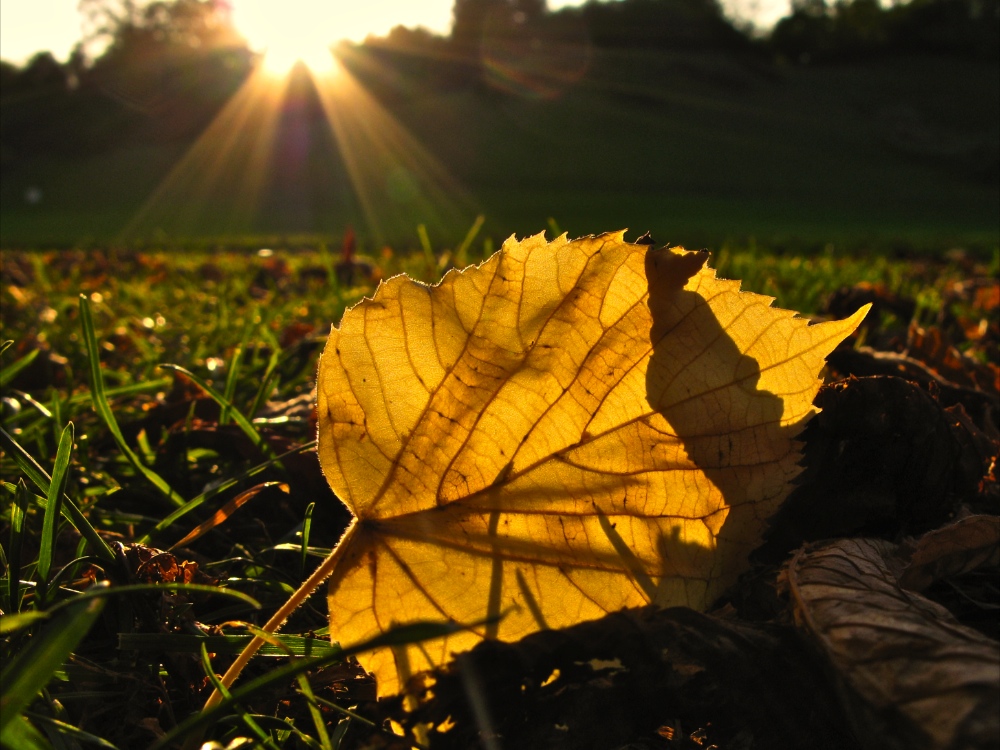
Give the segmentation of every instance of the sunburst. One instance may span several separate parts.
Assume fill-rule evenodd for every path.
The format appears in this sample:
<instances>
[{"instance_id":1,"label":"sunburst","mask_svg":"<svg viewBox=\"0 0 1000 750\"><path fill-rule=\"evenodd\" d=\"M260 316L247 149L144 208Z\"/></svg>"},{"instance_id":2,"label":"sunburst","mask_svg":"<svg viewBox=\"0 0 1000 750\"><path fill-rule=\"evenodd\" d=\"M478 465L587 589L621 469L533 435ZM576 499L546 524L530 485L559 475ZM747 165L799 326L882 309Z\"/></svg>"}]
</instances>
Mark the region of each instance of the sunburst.
<instances>
[{"instance_id":1,"label":"sunburst","mask_svg":"<svg viewBox=\"0 0 1000 750\"><path fill-rule=\"evenodd\" d=\"M332 41L343 36L343 30L337 22L338 3L327 0L285 0L281 2L243 0L233 5L233 18L235 26L246 38L251 48L263 53L264 70L275 76L286 76L297 63L305 64L315 74L328 74L336 69L331 47Z\"/></svg>"}]
</instances>

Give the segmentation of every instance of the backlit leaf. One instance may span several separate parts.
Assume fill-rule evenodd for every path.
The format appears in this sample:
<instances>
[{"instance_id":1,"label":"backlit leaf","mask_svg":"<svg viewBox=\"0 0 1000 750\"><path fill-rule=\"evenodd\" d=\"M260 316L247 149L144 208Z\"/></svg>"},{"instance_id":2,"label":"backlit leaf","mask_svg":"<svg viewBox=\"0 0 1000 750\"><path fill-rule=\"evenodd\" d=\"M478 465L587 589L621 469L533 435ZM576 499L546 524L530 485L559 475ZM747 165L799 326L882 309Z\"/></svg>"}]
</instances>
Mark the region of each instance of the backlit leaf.
<instances>
[{"instance_id":1,"label":"backlit leaf","mask_svg":"<svg viewBox=\"0 0 1000 750\"><path fill-rule=\"evenodd\" d=\"M539 629L562 627L646 602L704 608L741 572L767 518L784 499L799 469L796 436L810 415L824 358L863 319L864 309L845 321L813 325L703 268L708 253L630 245L617 233L576 240L513 239L482 265L446 275L435 287L396 276L346 314L323 351L318 380L319 452L322 467L333 489L358 519L345 539L329 586L330 634L341 642L361 641L404 621L445 619L477 626L435 642L376 650L360 659L379 679L379 694L395 692L408 673L440 664L485 637L514 640Z\"/></svg>"}]
</instances>

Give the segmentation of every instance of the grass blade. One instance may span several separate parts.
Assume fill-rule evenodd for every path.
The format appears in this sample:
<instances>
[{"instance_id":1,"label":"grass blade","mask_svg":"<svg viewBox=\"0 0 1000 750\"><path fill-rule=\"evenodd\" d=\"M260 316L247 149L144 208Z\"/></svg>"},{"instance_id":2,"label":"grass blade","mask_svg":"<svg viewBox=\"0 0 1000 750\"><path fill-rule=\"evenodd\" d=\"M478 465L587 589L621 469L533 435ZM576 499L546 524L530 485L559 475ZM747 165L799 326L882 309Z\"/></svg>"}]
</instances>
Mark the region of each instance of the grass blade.
<instances>
[{"instance_id":1,"label":"grass blade","mask_svg":"<svg viewBox=\"0 0 1000 750\"><path fill-rule=\"evenodd\" d=\"M297 677L298 684L302 693L307 699L309 711L315 727L320 744L323 750L333 750L323 717L306 675L301 673Z\"/></svg>"},{"instance_id":2,"label":"grass blade","mask_svg":"<svg viewBox=\"0 0 1000 750\"><path fill-rule=\"evenodd\" d=\"M243 356L250 338L252 331L255 326L254 322L257 316L255 310L251 310L248 315L240 342L235 349L228 370L223 395L225 401L231 404L233 400L240 372L242 368ZM221 406L219 425L227 424L230 418L230 406Z\"/></svg>"},{"instance_id":3,"label":"grass blade","mask_svg":"<svg viewBox=\"0 0 1000 750\"><path fill-rule=\"evenodd\" d=\"M104 393L106 398L115 398L171 388L172 382L171 378L160 378L158 379L109 388L105 388ZM76 405L93 399L89 393L78 393L69 396L66 402L67 405Z\"/></svg>"},{"instance_id":4,"label":"grass blade","mask_svg":"<svg viewBox=\"0 0 1000 750\"><path fill-rule=\"evenodd\" d=\"M0 444L16 462L21 470L43 494L47 496L52 481L50 477L26 450L6 431L0 428ZM63 493L61 505L62 512L87 541L93 553L106 562L114 562L116 558L115 554L94 528L72 500Z\"/></svg>"},{"instance_id":5,"label":"grass blade","mask_svg":"<svg viewBox=\"0 0 1000 750\"><path fill-rule=\"evenodd\" d=\"M419 622L411 624L396 626L369 640L345 649L338 653L298 660L268 671L261 676L247 682L239 687L226 691L230 694L220 701L187 718L150 746L149 750L158 750L175 745L182 738L191 739L196 733L218 720L223 712L234 704L273 686L286 684L298 675L314 669L318 669L371 649L388 645L407 645L450 635L463 628L452 623L439 622Z\"/></svg>"},{"instance_id":6,"label":"grass blade","mask_svg":"<svg viewBox=\"0 0 1000 750\"><path fill-rule=\"evenodd\" d=\"M304 579L306 574L306 567L309 549L308 544L311 531L312 516L315 508L315 502L311 502L306 508L303 523L301 535L300 578Z\"/></svg>"},{"instance_id":7,"label":"grass blade","mask_svg":"<svg viewBox=\"0 0 1000 750\"><path fill-rule=\"evenodd\" d=\"M249 411L251 417L259 412L262 406L266 401L268 396L276 386L274 382L278 374L277 369L282 359L277 349L273 349L263 376Z\"/></svg>"},{"instance_id":8,"label":"grass blade","mask_svg":"<svg viewBox=\"0 0 1000 750\"><path fill-rule=\"evenodd\" d=\"M240 717L248 728L264 745L272 750L278 750L270 736L258 725L245 709L240 707ZM215 689L221 692L226 698L230 697L229 692L222 683L212 667L208 652L203 643L200 650L201 662L204 670L209 680Z\"/></svg>"},{"instance_id":9,"label":"grass blade","mask_svg":"<svg viewBox=\"0 0 1000 750\"><path fill-rule=\"evenodd\" d=\"M133 584L110 587L103 586L104 582L99 582L73 598L54 605L46 611L50 614L59 611L82 601L93 599L101 599L116 595L148 592L179 591L203 593L238 599L258 610L262 608L261 604L254 598L240 591L232 589L203 584L181 583L167 583Z\"/></svg>"},{"instance_id":10,"label":"grass blade","mask_svg":"<svg viewBox=\"0 0 1000 750\"><path fill-rule=\"evenodd\" d=\"M38 621L48 617L48 612L37 610L14 614L7 614L0 618L0 635L7 635L21 629L25 628Z\"/></svg>"},{"instance_id":11,"label":"grass blade","mask_svg":"<svg viewBox=\"0 0 1000 750\"><path fill-rule=\"evenodd\" d=\"M6 366L0 368L0 388L7 386L23 370L33 362L35 358L39 355L40 349L34 349L16 361Z\"/></svg>"},{"instance_id":12,"label":"grass blade","mask_svg":"<svg viewBox=\"0 0 1000 750\"><path fill-rule=\"evenodd\" d=\"M21 750L52 750L52 746L42 733L37 729L23 716L18 716L16 720L6 725L0 732L0 747Z\"/></svg>"},{"instance_id":13,"label":"grass blade","mask_svg":"<svg viewBox=\"0 0 1000 750\"><path fill-rule=\"evenodd\" d=\"M246 634L213 636L192 635L177 633L118 633L118 650L123 651L157 651L171 653L198 653L203 645L212 653L223 654L238 654L254 637ZM261 647L258 655L262 657L312 657L330 655L341 652L340 646L332 645L328 638L318 637L280 635L275 634L269 637L270 642Z\"/></svg>"},{"instance_id":14,"label":"grass blade","mask_svg":"<svg viewBox=\"0 0 1000 750\"><path fill-rule=\"evenodd\" d=\"M426 225L421 223L417 227L417 231L420 243L427 266L428 273L432 273L436 270L437 262L429 236Z\"/></svg>"},{"instance_id":15,"label":"grass blade","mask_svg":"<svg viewBox=\"0 0 1000 750\"><path fill-rule=\"evenodd\" d=\"M180 540L171 546L170 550L189 544L223 523L239 508L262 491L273 486L278 486L287 494L289 490L289 484L273 481L259 484L239 494L230 500L209 519L198 526Z\"/></svg>"},{"instance_id":16,"label":"grass blade","mask_svg":"<svg viewBox=\"0 0 1000 750\"><path fill-rule=\"evenodd\" d=\"M24 527L29 498L29 490L21 478L18 483L13 504L11 508L11 524L9 550L7 556L7 595L8 599L6 605L8 613L16 613L20 612L21 596L20 590L21 562L21 557L24 535Z\"/></svg>"},{"instance_id":17,"label":"grass blade","mask_svg":"<svg viewBox=\"0 0 1000 750\"><path fill-rule=\"evenodd\" d=\"M479 214L455 252L455 263L460 269L468 265L468 251L475 239L478 235L485 221L485 214Z\"/></svg>"},{"instance_id":18,"label":"grass blade","mask_svg":"<svg viewBox=\"0 0 1000 750\"><path fill-rule=\"evenodd\" d=\"M19 466L19 467L40 491L47 495L51 483L51 479L48 474L21 445L0 426L0 442Z\"/></svg>"},{"instance_id":19,"label":"grass blade","mask_svg":"<svg viewBox=\"0 0 1000 750\"><path fill-rule=\"evenodd\" d=\"M41 724L49 726L61 735L67 736L84 743L102 748L106 750L118 750L117 746L102 738L80 729L66 722L56 719L31 712L27 712L29 717L33 720Z\"/></svg>"},{"instance_id":20,"label":"grass blade","mask_svg":"<svg viewBox=\"0 0 1000 750\"><path fill-rule=\"evenodd\" d=\"M35 610L15 615L7 615L0 619L0 634L14 632L27 626L38 620L50 618L57 613L86 601L124 594L171 591L180 591L209 594L236 599L245 603L258 611L263 606L254 598L238 590L203 584L179 583L158 583L122 585L109 587L106 582L99 582L85 591L51 606L46 610ZM301 639L302 643L292 642L290 647L293 653L297 647L308 655L310 646L305 642L313 639ZM227 648L228 639L241 637L239 636L220 636L217 644L222 651ZM165 636L157 634L151 638L178 637L182 639L179 643L185 644L184 637L204 640L203 636ZM146 644L141 648L149 648L148 642L132 633L128 637L138 637L137 643ZM250 641L252 637L242 637L241 647ZM280 655L288 655L288 651L283 650Z\"/></svg>"},{"instance_id":21,"label":"grass blade","mask_svg":"<svg viewBox=\"0 0 1000 750\"><path fill-rule=\"evenodd\" d=\"M0 733L4 733L6 729L34 699L37 694L50 680L58 668L62 666L88 632L98 617L105 603L102 599L91 598L84 601L74 601L69 606L32 640L30 644L5 666L0 676L2 687L0 694Z\"/></svg>"},{"instance_id":22,"label":"grass blade","mask_svg":"<svg viewBox=\"0 0 1000 750\"><path fill-rule=\"evenodd\" d=\"M107 426L120 450L136 470L160 491L169 502L178 507L184 506L184 499L170 487L166 481L143 463L126 442L108 401L101 369L97 341L89 304L86 296L80 294L79 305L83 337L87 351L90 373L92 402L95 410Z\"/></svg>"},{"instance_id":23,"label":"grass blade","mask_svg":"<svg viewBox=\"0 0 1000 750\"><path fill-rule=\"evenodd\" d=\"M292 449L272 459L257 465L240 474L213 487L194 498L156 524L153 529L137 541L142 544L147 544L153 536L169 527L181 518L199 507L205 502L221 493L262 472L282 459L299 452L312 449L317 442L313 440Z\"/></svg>"},{"instance_id":24,"label":"grass blade","mask_svg":"<svg viewBox=\"0 0 1000 750\"><path fill-rule=\"evenodd\" d=\"M100 560L96 556L80 554L73 559L55 573L49 580L48 586L50 589L56 587L71 586L69 582L75 578L82 564L93 564L99 567Z\"/></svg>"},{"instance_id":25,"label":"grass blade","mask_svg":"<svg viewBox=\"0 0 1000 750\"><path fill-rule=\"evenodd\" d=\"M172 364L161 364L160 367L181 373L197 385L223 409L258 449L267 457L273 459L275 458L273 451L249 419L226 398L203 379L181 366Z\"/></svg>"},{"instance_id":26,"label":"grass blade","mask_svg":"<svg viewBox=\"0 0 1000 750\"><path fill-rule=\"evenodd\" d=\"M68 471L74 439L74 425L70 421L61 433L52 476L47 495L47 502L44 514L37 569L39 585L38 594L41 600L45 599L56 541L61 502L68 476Z\"/></svg>"}]
</instances>

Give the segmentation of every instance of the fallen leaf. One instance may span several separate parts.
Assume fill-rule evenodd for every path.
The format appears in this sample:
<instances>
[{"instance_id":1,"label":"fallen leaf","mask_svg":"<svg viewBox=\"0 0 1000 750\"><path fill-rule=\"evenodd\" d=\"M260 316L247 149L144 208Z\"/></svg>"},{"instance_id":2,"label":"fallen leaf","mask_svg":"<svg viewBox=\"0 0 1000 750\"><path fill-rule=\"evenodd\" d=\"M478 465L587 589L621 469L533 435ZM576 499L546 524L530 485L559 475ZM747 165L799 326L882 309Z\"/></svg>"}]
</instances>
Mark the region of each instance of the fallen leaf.
<instances>
[{"instance_id":1,"label":"fallen leaf","mask_svg":"<svg viewBox=\"0 0 1000 750\"><path fill-rule=\"evenodd\" d=\"M939 390L943 399L949 404L962 403L971 415L982 416L978 421L996 421L1000 400L997 396L978 389L955 385L940 377L923 363L904 354L888 351L880 351L864 346L855 348L842 347L830 355L830 365L840 378L879 376L894 376L925 385L934 384Z\"/></svg>"},{"instance_id":2,"label":"fallen leaf","mask_svg":"<svg viewBox=\"0 0 1000 750\"><path fill-rule=\"evenodd\" d=\"M146 583L189 583L193 582L198 572L198 564L191 561L178 561L174 555L168 552L163 552L153 557L139 568L136 574L139 579Z\"/></svg>"},{"instance_id":3,"label":"fallen leaf","mask_svg":"<svg viewBox=\"0 0 1000 750\"><path fill-rule=\"evenodd\" d=\"M923 328L911 322L908 333L907 355L921 362L940 380L948 384L980 391L996 398L1000 393L1000 367L990 362L979 362L974 357L966 356L951 344L940 328L936 327Z\"/></svg>"},{"instance_id":4,"label":"fallen leaf","mask_svg":"<svg viewBox=\"0 0 1000 750\"><path fill-rule=\"evenodd\" d=\"M963 574L985 565L995 566L1000 565L1000 517L980 514L963 517L953 523L927 533L915 542L905 569L900 577L900 585L914 591L922 591L941 578Z\"/></svg>"},{"instance_id":5,"label":"fallen leaf","mask_svg":"<svg viewBox=\"0 0 1000 750\"><path fill-rule=\"evenodd\" d=\"M396 276L347 313L326 344L318 375L319 457L331 486L357 519L340 546L329 590L330 634L343 643L362 641L400 622L445 619L474 626L436 642L373 651L360 660L378 679L380 695L396 692L409 674L438 665L486 637L512 641L541 629L563 627L644 603L704 608L742 571L768 517L783 500L799 470L796 436L810 415L824 358L864 317L863 309L847 320L811 326L792 312L769 307L773 299L739 291L739 282L720 280L704 265L708 254L627 244L618 232L569 242L564 236L548 244L542 235L508 243L483 265L448 274L434 287Z\"/></svg>"},{"instance_id":6,"label":"fallen leaf","mask_svg":"<svg viewBox=\"0 0 1000 750\"><path fill-rule=\"evenodd\" d=\"M987 636L959 624L947 609L914 592L902 589L892 568L898 564L896 545L883 540L849 539L801 550L788 564L781 580L791 599L797 624L825 655L843 685L842 695L857 736L865 739L864 747L909 750L936 750L996 747L1000 740L1000 646Z\"/></svg>"},{"instance_id":7,"label":"fallen leaf","mask_svg":"<svg viewBox=\"0 0 1000 750\"><path fill-rule=\"evenodd\" d=\"M197 563L192 561L180 561L171 553L139 544L120 545L121 556L130 579L139 583L199 583L214 584L215 580L200 571Z\"/></svg>"},{"instance_id":8,"label":"fallen leaf","mask_svg":"<svg viewBox=\"0 0 1000 750\"><path fill-rule=\"evenodd\" d=\"M903 534L919 535L948 521L963 503L984 507L979 487L1000 445L978 430L961 408L944 408L932 391L899 377L879 376L842 380L822 388L814 401L821 414L803 431L805 468L793 492L771 520L765 545L754 552L759 560L779 563L804 542L853 535L894 539Z\"/></svg>"}]
</instances>

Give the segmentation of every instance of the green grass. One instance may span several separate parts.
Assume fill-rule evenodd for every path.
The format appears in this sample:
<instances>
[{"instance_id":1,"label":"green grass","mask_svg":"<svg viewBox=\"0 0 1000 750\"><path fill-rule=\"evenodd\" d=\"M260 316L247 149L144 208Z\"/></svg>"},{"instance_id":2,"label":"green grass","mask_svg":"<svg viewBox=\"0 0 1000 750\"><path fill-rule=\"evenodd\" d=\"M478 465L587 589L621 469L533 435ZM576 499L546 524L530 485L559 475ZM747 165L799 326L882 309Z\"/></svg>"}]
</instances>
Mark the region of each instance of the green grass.
<instances>
[{"instance_id":1,"label":"green grass","mask_svg":"<svg viewBox=\"0 0 1000 750\"><path fill-rule=\"evenodd\" d=\"M245 736L261 747L345 748L374 729L365 722L371 687L328 641L322 601L303 607L252 663L228 699L207 713L201 707L229 659L334 545L348 519L318 472L309 403L318 353L329 326L373 285L342 286L328 273L338 258L316 246L262 257L256 253L131 251L6 253L2 256L2 339L14 341L1 355L0 395L3 399L0 538L5 576L0 584L3 742L8 747L177 747L204 738L226 744ZM744 288L775 296L781 306L816 313L828 292L863 280L918 299L926 310L942 297L948 284L970 274L960 262L893 260L889 255L851 256L834 250L807 256L730 244L716 249L713 263L724 277L744 279ZM385 276L403 271L432 282L455 257L479 261L495 244L473 231L448 254L413 233L413 250L376 257ZM384 635L384 639L415 640L439 635L443 626L423 625ZM197 528L204 533L179 548L152 568L146 558L181 541Z\"/></svg>"}]
</instances>

